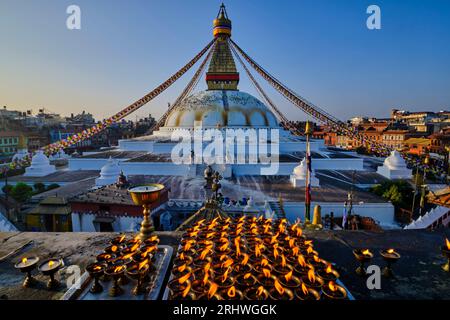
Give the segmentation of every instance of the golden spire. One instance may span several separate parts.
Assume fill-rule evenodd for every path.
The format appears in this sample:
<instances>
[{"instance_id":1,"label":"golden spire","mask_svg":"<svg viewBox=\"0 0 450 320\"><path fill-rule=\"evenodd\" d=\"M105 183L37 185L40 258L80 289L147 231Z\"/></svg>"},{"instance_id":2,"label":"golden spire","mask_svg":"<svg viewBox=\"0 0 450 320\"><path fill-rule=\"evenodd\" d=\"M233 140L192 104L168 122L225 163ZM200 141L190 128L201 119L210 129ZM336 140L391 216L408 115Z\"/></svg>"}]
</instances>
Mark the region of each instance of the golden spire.
<instances>
[{"instance_id":1,"label":"golden spire","mask_svg":"<svg viewBox=\"0 0 450 320\"><path fill-rule=\"evenodd\" d=\"M214 30L213 28L213 33L214 37L223 36L227 37L231 36L231 20L228 19L228 16L225 7L226 6L222 3L220 7L219 12L216 18L213 22Z\"/></svg>"},{"instance_id":2,"label":"golden spire","mask_svg":"<svg viewBox=\"0 0 450 320\"><path fill-rule=\"evenodd\" d=\"M239 74L237 71L234 59L231 50L229 46L228 39L231 35L231 22L228 18L224 5L222 4L216 19L213 21L214 28L213 35L217 38L216 43L213 48L213 53L206 76L207 86L208 84L208 90L237 90L237 86L239 82Z\"/></svg>"},{"instance_id":3,"label":"golden spire","mask_svg":"<svg viewBox=\"0 0 450 320\"><path fill-rule=\"evenodd\" d=\"M305 135L311 135L313 133L313 129L311 124L310 121L308 121L306 122L305 131Z\"/></svg>"}]
</instances>

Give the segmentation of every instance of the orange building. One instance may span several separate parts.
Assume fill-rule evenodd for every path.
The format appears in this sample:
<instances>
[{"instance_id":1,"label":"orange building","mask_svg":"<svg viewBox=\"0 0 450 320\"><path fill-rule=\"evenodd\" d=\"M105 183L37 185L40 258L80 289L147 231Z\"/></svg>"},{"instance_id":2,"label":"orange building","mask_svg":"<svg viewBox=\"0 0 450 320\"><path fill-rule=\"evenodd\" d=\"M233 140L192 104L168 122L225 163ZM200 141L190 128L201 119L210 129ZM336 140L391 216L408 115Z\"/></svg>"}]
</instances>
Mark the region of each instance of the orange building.
<instances>
[{"instance_id":1,"label":"orange building","mask_svg":"<svg viewBox=\"0 0 450 320\"><path fill-rule=\"evenodd\" d=\"M431 139L427 138L410 138L404 141L404 146L408 153L417 155L421 155L429 152L431 144Z\"/></svg>"}]
</instances>

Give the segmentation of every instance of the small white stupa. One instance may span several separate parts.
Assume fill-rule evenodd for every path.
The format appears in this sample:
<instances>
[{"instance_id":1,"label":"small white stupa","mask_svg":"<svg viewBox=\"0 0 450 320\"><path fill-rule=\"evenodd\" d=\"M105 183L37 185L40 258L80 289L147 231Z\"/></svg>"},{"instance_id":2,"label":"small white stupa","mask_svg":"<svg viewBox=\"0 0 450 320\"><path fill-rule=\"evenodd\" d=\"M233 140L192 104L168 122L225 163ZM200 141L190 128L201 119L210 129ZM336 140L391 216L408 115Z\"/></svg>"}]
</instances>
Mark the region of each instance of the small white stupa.
<instances>
[{"instance_id":1,"label":"small white stupa","mask_svg":"<svg viewBox=\"0 0 450 320\"><path fill-rule=\"evenodd\" d=\"M254 201L252 197L250 197L247 201L247 203L243 210L244 214L253 215L257 215L259 211L255 206Z\"/></svg>"},{"instance_id":2,"label":"small white stupa","mask_svg":"<svg viewBox=\"0 0 450 320\"><path fill-rule=\"evenodd\" d=\"M307 169L306 162L306 158L304 158L299 165L294 168L293 173L290 177L291 182L294 187L297 188L305 187L306 185ZM311 187L320 187L320 183L318 178L315 175L315 171L316 170L312 169L310 180L311 180Z\"/></svg>"},{"instance_id":3,"label":"small white stupa","mask_svg":"<svg viewBox=\"0 0 450 320\"><path fill-rule=\"evenodd\" d=\"M55 172L56 172L56 170L55 166L50 164L50 160L49 159L44 153L42 150L38 150L34 156L32 158L31 164L28 168L27 166L24 176L35 177L41 177L46 176Z\"/></svg>"},{"instance_id":4,"label":"small white stupa","mask_svg":"<svg viewBox=\"0 0 450 320\"><path fill-rule=\"evenodd\" d=\"M397 150L392 151L390 156L385 159L384 164L377 169L377 173L389 179L412 179L412 170L408 169L405 161Z\"/></svg>"},{"instance_id":5,"label":"small white stupa","mask_svg":"<svg viewBox=\"0 0 450 320\"><path fill-rule=\"evenodd\" d=\"M26 149L19 149L14 155L12 159L13 162L20 162L22 160L27 156L28 156L28 150Z\"/></svg>"},{"instance_id":6,"label":"small white stupa","mask_svg":"<svg viewBox=\"0 0 450 320\"><path fill-rule=\"evenodd\" d=\"M103 166L101 170L100 175L101 176L96 179L96 186L102 186L109 185L115 183L118 179L121 173L121 170L119 165L117 161L113 160L110 156L107 163Z\"/></svg>"},{"instance_id":7,"label":"small white stupa","mask_svg":"<svg viewBox=\"0 0 450 320\"><path fill-rule=\"evenodd\" d=\"M52 160L60 160L69 159L70 157L71 156L67 155L63 149L60 149L60 150L49 158Z\"/></svg>"}]
</instances>

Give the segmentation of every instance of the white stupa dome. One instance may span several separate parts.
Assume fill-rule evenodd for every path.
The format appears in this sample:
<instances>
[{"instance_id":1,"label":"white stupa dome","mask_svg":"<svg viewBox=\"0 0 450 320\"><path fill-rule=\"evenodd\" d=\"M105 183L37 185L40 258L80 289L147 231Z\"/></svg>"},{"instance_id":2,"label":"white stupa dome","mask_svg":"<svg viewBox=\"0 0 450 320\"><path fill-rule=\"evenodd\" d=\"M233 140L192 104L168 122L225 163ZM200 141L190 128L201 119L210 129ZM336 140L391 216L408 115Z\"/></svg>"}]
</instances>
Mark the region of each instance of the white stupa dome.
<instances>
[{"instance_id":1,"label":"white stupa dome","mask_svg":"<svg viewBox=\"0 0 450 320\"><path fill-rule=\"evenodd\" d=\"M233 90L208 90L196 93L188 97L168 115L165 123L165 127L193 128L195 123L201 121L204 128L230 127L279 127L276 118L266 105L252 95L241 91Z\"/></svg>"},{"instance_id":2,"label":"white stupa dome","mask_svg":"<svg viewBox=\"0 0 450 320\"><path fill-rule=\"evenodd\" d=\"M385 159L384 164L387 167L391 169L404 169L408 166L407 165L405 161L397 150L395 150L391 152L390 156Z\"/></svg>"},{"instance_id":3,"label":"white stupa dome","mask_svg":"<svg viewBox=\"0 0 450 320\"><path fill-rule=\"evenodd\" d=\"M13 162L20 161L24 159L24 158L28 156L28 150L26 149L19 149L14 155L12 159Z\"/></svg>"},{"instance_id":4,"label":"white stupa dome","mask_svg":"<svg viewBox=\"0 0 450 320\"><path fill-rule=\"evenodd\" d=\"M389 179L412 179L412 170L407 168L407 164L398 151L395 150L391 152L390 156L386 158L382 166L378 167L377 172L382 175Z\"/></svg>"},{"instance_id":5,"label":"white stupa dome","mask_svg":"<svg viewBox=\"0 0 450 320\"><path fill-rule=\"evenodd\" d=\"M44 153L42 150L38 150L34 156L33 155L30 167L26 168L26 172L25 172L24 176L39 177L45 176L54 173L56 170L55 166L50 164L50 160L49 159Z\"/></svg>"},{"instance_id":6,"label":"white stupa dome","mask_svg":"<svg viewBox=\"0 0 450 320\"><path fill-rule=\"evenodd\" d=\"M306 158L303 158L303 159L300 164L293 169L293 172L290 177L291 183L294 187L305 187L306 183L307 175L307 169ZM313 187L319 187L320 183L319 179L315 176L315 170L312 169L310 177L310 186Z\"/></svg>"},{"instance_id":7,"label":"white stupa dome","mask_svg":"<svg viewBox=\"0 0 450 320\"><path fill-rule=\"evenodd\" d=\"M295 167L293 171L293 175L294 175L298 178L302 179L306 179L307 168L306 167L306 159L304 158L300 163L299 165Z\"/></svg>"},{"instance_id":8,"label":"white stupa dome","mask_svg":"<svg viewBox=\"0 0 450 320\"><path fill-rule=\"evenodd\" d=\"M121 169L117 161L114 160L110 157L107 162L101 169L100 173L100 177L96 179L96 185L98 186L102 186L112 184L116 182L121 173Z\"/></svg>"}]
</instances>

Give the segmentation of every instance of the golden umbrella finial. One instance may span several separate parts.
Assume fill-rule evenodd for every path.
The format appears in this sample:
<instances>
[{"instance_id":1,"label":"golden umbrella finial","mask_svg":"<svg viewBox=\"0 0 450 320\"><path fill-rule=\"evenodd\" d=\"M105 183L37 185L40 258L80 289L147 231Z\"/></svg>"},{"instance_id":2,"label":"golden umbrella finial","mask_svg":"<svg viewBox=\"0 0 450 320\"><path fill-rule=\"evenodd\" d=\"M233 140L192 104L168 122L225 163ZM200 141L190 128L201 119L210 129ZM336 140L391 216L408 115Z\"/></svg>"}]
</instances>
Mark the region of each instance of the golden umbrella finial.
<instances>
[{"instance_id":1,"label":"golden umbrella finial","mask_svg":"<svg viewBox=\"0 0 450 320\"><path fill-rule=\"evenodd\" d=\"M313 129L310 121L308 121L306 122L305 131L305 135L311 135L313 133Z\"/></svg>"}]
</instances>

